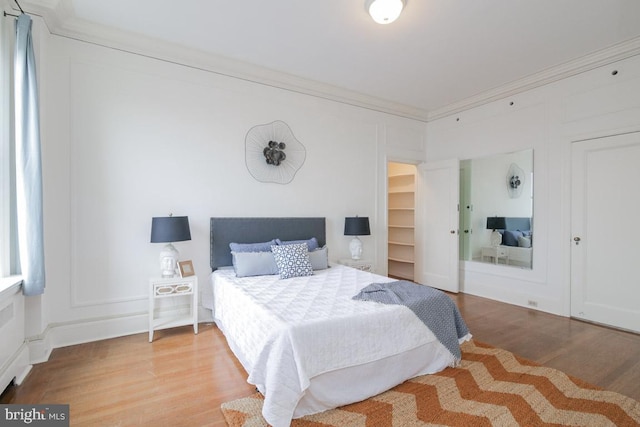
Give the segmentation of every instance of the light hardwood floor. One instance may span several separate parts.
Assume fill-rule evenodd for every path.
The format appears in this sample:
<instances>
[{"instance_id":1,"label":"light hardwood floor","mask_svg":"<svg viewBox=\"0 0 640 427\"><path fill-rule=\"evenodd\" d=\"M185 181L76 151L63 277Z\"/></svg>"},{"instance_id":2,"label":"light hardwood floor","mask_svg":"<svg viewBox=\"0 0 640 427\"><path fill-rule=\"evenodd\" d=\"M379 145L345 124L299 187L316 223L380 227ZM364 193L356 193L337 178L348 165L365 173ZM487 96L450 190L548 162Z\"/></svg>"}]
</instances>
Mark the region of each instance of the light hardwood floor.
<instances>
[{"instance_id":1,"label":"light hardwood floor","mask_svg":"<svg viewBox=\"0 0 640 427\"><path fill-rule=\"evenodd\" d=\"M146 333L58 349L54 350L49 361L35 366L20 387L11 386L0 396L0 403L70 403L71 426L226 426L219 408L221 403L251 394L255 389L246 383L246 374L229 349L224 337L214 324L200 324L200 334L194 335L191 326L155 332L154 343L149 343ZM468 295L450 295L457 303L475 339L510 351L541 364L559 369L599 386L640 400L640 335L624 332Z\"/></svg>"}]
</instances>

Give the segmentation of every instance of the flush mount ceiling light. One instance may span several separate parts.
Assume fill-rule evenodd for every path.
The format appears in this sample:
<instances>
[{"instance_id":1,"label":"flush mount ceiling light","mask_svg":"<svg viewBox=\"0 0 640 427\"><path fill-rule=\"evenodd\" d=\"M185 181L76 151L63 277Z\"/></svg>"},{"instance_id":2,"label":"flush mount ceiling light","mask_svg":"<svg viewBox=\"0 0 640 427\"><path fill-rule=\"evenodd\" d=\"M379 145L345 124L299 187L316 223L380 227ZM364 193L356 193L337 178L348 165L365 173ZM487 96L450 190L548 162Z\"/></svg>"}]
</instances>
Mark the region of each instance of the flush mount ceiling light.
<instances>
[{"instance_id":1,"label":"flush mount ceiling light","mask_svg":"<svg viewBox=\"0 0 640 427\"><path fill-rule=\"evenodd\" d=\"M405 0L365 0L365 8L369 14L370 14L374 21L380 24L388 24L396 20L402 12L405 2Z\"/></svg>"}]
</instances>

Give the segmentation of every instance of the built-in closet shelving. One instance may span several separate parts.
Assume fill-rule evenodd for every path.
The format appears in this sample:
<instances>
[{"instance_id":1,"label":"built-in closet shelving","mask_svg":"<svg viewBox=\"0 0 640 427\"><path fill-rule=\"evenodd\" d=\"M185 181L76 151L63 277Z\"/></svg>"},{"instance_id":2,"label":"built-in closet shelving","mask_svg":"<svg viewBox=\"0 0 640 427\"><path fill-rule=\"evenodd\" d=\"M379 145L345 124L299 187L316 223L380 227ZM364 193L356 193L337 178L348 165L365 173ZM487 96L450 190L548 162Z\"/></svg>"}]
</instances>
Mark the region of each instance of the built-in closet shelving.
<instances>
[{"instance_id":1,"label":"built-in closet shelving","mask_svg":"<svg viewBox=\"0 0 640 427\"><path fill-rule=\"evenodd\" d=\"M395 278L409 280L414 280L415 213L415 193L416 169L414 165L397 163L388 163L388 275Z\"/></svg>"}]
</instances>

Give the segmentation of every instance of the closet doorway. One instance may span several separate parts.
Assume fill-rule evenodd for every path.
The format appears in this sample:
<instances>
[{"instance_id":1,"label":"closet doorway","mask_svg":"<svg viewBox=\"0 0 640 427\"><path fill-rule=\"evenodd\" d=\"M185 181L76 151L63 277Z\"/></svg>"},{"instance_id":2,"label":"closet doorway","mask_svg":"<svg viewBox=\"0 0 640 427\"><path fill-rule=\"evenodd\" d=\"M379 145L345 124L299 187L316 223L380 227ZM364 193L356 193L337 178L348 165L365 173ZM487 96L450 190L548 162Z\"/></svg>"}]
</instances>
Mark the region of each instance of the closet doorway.
<instances>
[{"instance_id":1,"label":"closet doorway","mask_svg":"<svg viewBox=\"0 0 640 427\"><path fill-rule=\"evenodd\" d=\"M415 252L416 190L416 166L412 164L388 162L387 166L388 182L388 201L387 205L388 211L387 219L388 231L388 276L393 278L411 281L415 281Z\"/></svg>"}]
</instances>

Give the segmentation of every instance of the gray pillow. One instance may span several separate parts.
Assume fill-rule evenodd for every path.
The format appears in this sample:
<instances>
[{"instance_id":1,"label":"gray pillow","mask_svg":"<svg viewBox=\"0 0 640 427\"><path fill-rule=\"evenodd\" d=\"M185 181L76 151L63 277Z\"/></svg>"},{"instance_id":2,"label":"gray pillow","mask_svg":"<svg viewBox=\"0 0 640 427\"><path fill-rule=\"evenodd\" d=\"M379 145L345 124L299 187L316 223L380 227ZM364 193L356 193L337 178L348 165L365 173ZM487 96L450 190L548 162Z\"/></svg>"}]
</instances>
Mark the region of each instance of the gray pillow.
<instances>
[{"instance_id":1,"label":"gray pillow","mask_svg":"<svg viewBox=\"0 0 640 427\"><path fill-rule=\"evenodd\" d=\"M252 243L237 243L233 242L229 244L231 251L239 253L240 252L271 252L271 246L276 244L276 240L274 239L268 242Z\"/></svg>"},{"instance_id":2,"label":"gray pillow","mask_svg":"<svg viewBox=\"0 0 640 427\"><path fill-rule=\"evenodd\" d=\"M281 280L293 277L308 276L313 275L313 270L310 262L307 244L305 243L299 243L301 244L278 245L274 245L271 247Z\"/></svg>"},{"instance_id":3,"label":"gray pillow","mask_svg":"<svg viewBox=\"0 0 640 427\"><path fill-rule=\"evenodd\" d=\"M527 237L521 236L519 236L518 239L518 246L524 248L531 248L531 239Z\"/></svg>"},{"instance_id":4,"label":"gray pillow","mask_svg":"<svg viewBox=\"0 0 640 427\"><path fill-rule=\"evenodd\" d=\"M309 252L309 256L310 260L313 270L320 270L329 268L328 261L328 251L326 246Z\"/></svg>"},{"instance_id":5,"label":"gray pillow","mask_svg":"<svg viewBox=\"0 0 640 427\"><path fill-rule=\"evenodd\" d=\"M314 236L312 238L304 240L299 240L283 241L279 239L276 239L277 244L280 245L286 245L295 244L306 243L309 251L313 251L319 248L319 245L317 240Z\"/></svg>"},{"instance_id":6,"label":"gray pillow","mask_svg":"<svg viewBox=\"0 0 640 427\"><path fill-rule=\"evenodd\" d=\"M278 268L275 262L273 253L270 251L268 252L231 252L233 259L233 263L237 278L238 277L245 277L263 275L271 275L278 274Z\"/></svg>"}]
</instances>

